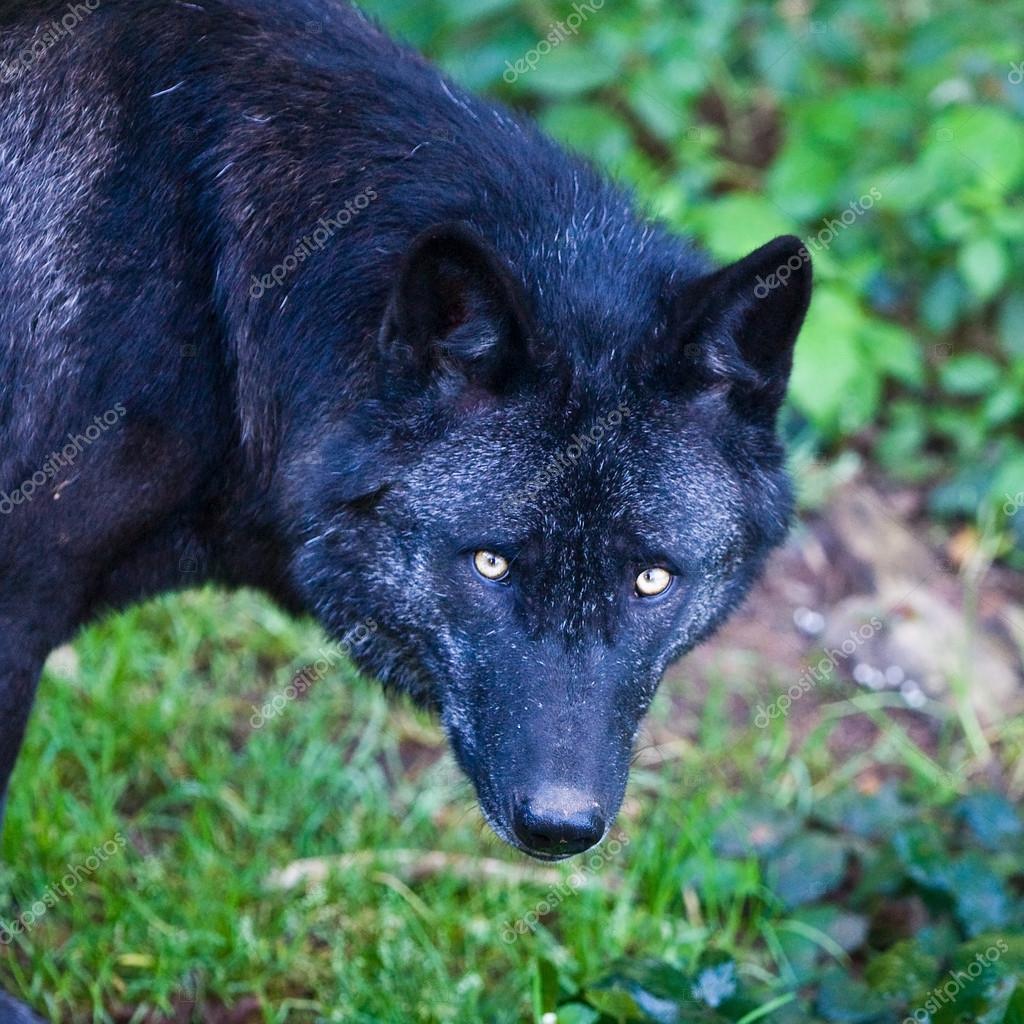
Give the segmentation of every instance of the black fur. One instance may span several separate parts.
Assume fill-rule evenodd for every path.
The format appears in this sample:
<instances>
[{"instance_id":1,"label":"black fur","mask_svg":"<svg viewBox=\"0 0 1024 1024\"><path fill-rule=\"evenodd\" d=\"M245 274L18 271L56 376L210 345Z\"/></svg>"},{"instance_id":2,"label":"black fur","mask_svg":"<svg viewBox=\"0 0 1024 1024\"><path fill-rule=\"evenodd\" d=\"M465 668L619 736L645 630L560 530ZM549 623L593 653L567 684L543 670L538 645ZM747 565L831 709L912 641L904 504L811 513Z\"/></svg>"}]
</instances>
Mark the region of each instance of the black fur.
<instances>
[{"instance_id":1,"label":"black fur","mask_svg":"<svg viewBox=\"0 0 1024 1024\"><path fill-rule=\"evenodd\" d=\"M725 270L634 212L629 197L506 110L468 95L345 4L314 0L105 0L79 6L75 27L40 50L40 27L67 14L67 3L9 0L0 8L0 517L0 792L10 776L45 655L102 611L205 580L260 587L290 609L311 611L337 637L372 618L378 630L354 651L363 668L436 709L498 835L541 854L513 828L518 807L531 800L564 817L583 799L606 830L622 800L632 739L666 664L708 635L740 599L787 528L791 502L774 425L811 286L806 250L787 236ZM651 564L673 569L677 583L660 599L637 598L633 580ZM513 562L507 582L486 582L471 567L476 549L498 550ZM788 280L771 289L754 286L786 266Z\"/></svg>"}]
</instances>

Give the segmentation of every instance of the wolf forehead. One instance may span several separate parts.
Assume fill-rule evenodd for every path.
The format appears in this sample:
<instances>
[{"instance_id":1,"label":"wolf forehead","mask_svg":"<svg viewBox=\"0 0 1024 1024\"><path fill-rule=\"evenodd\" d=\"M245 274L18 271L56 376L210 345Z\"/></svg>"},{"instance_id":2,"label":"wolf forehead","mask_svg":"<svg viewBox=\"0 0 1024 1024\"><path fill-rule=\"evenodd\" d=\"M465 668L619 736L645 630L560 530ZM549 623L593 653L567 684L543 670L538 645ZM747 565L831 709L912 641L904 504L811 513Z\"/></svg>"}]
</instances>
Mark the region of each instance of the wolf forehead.
<instances>
[{"instance_id":1,"label":"wolf forehead","mask_svg":"<svg viewBox=\"0 0 1024 1024\"><path fill-rule=\"evenodd\" d=\"M627 370L637 350L667 339L672 298L678 289L712 269L710 263L689 244L667 232L660 224L643 222L621 197L602 182L591 186L598 194L595 205L581 214L572 213L572 204L545 212L551 221L512 237L503 225L486 225L493 233L496 248L524 288L540 344L582 388L598 393L608 390Z\"/></svg>"},{"instance_id":2,"label":"wolf forehead","mask_svg":"<svg viewBox=\"0 0 1024 1024\"><path fill-rule=\"evenodd\" d=\"M741 470L718 447L711 424L714 416L666 408L664 401L647 401L643 392L623 391L621 399L594 400L577 409L552 408L554 396L534 395L465 419L431 444L425 445L392 483L399 493L414 496L416 515L427 525L447 526L497 542L537 534L586 540L595 547L631 543L637 555L687 544L706 550L732 542L739 522L749 519L747 506L759 484L744 480Z\"/></svg>"}]
</instances>

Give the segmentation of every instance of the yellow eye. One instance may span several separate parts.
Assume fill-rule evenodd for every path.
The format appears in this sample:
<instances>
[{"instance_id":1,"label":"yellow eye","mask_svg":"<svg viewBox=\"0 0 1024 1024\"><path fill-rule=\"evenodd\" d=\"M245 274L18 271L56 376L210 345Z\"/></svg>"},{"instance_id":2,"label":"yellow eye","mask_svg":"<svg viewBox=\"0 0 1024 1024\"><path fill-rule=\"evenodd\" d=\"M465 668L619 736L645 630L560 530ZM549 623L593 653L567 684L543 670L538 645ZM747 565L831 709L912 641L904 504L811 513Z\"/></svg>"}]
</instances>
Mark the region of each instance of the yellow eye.
<instances>
[{"instance_id":1,"label":"yellow eye","mask_svg":"<svg viewBox=\"0 0 1024 1024\"><path fill-rule=\"evenodd\" d=\"M477 551L474 556L474 565L477 571L485 578L492 581L499 581L505 578L509 572L509 561L502 556L488 551Z\"/></svg>"},{"instance_id":2,"label":"yellow eye","mask_svg":"<svg viewBox=\"0 0 1024 1024\"><path fill-rule=\"evenodd\" d=\"M655 597L665 592L671 584L674 576L668 571L660 567L647 569L636 578L636 590L638 595L642 597Z\"/></svg>"}]
</instances>

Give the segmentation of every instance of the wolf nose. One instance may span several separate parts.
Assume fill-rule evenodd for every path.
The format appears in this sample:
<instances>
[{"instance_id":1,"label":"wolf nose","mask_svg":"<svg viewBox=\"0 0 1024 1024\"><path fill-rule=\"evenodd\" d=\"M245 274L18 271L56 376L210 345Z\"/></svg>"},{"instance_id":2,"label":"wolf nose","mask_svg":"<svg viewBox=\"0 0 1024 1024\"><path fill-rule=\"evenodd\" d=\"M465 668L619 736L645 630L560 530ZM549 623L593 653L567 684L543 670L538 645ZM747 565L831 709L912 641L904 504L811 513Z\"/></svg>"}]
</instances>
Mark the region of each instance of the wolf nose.
<instances>
[{"instance_id":1,"label":"wolf nose","mask_svg":"<svg viewBox=\"0 0 1024 1024\"><path fill-rule=\"evenodd\" d=\"M557 789L543 791L532 797L525 797L518 800L513 812L513 829L522 846L529 852L546 856L567 856L580 853L591 847L602 838L605 828L605 820L596 801L575 790Z\"/></svg>"}]
</instances>

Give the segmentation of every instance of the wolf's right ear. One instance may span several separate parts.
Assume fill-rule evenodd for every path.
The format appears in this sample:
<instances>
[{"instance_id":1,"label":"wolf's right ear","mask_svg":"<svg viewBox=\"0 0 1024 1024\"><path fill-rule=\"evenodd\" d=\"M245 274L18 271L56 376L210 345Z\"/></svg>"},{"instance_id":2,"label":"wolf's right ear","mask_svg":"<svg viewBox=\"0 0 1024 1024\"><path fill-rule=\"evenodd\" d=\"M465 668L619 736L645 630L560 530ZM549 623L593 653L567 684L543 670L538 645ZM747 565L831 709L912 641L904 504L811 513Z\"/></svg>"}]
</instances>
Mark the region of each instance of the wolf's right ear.
<instances>
[{"instance_id":1,"label":"wolf's right ear","mask_svg":"<svg viewBox=\"0 0 1024 1024\"><path fill-rule=\"evenodd\" d=\"M809 252L801 239L790 235L778 237L737 262L701 278L680 297L675 316L675 337L683 346L682 372L686 378L727 387L735 403L754 416L772 418L783 401L792 365L794 345L808 309L812 285L812 270Z\"/></svg>"},{"instance_id":2,"label":"wolf's right ear","mask_svg":"<svg viewBox=\"0 0 1024 1024\"><path fill-rule=\"evenodd\" d=\"M388 364L402 372L425 378L442 375L497 391L505 390L528 359L531 331L523 289L503 259L467 225L460 222L433 227L416 238L400 267L379 338Z\"/></svg>"}]
</instances>

